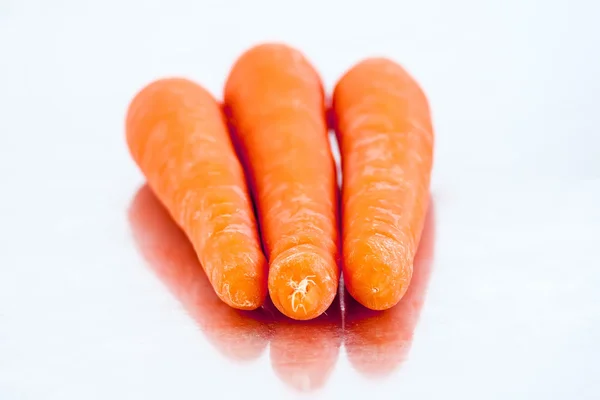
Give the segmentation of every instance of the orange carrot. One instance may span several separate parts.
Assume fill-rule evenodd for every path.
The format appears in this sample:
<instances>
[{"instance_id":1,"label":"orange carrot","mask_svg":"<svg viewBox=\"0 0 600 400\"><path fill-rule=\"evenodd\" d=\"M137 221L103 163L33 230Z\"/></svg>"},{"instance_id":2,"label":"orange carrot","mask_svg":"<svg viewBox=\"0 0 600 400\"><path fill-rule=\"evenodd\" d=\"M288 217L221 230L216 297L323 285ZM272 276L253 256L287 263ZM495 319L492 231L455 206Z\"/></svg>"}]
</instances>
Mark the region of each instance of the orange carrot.
<instances>
[{"instance_id":1,"label":"orange carrot","mask_svg":"<svg viewBox=\"0 0 600 400\"><path fill-rule=\"evenodd\" d=\"M433 264L433 259L435 231L435 219L433 207L430 205L422 237L414 262L414 273L409 287L406 293L397 305L385 311L375 311L367 309L348 296L346 298L346 310L344 343L350 363L357 370L367 376L379 376L389 374L401 365L406 359L411 346L414 332L423 306Z\"/></svg>"},{"instance_id":2,"label":"orange carrot","mask_svg":"<svg viewBox=\"0 0 600 400\"><path fill-rule=\"evenodd\" d=\"M304 320L316 317L327 309L336 295L339 277L338 258L337 213L335 168L328 140L323 91L319 76L301 53L287 46L278 44L264 44L249 50L241 56L232 68L226 84L224 96L225 105L250 174L262 230L263 242L270 264L268 282L269 292L274 305L283 313L291 318Z\"/></svg>"},{"instance_id":3,"label":"orange carrot","mask_svg":"<svg viewBox=\"0 0 600 400\"><path fill-rule=\"evenodd\" d=\"M270 322L269 315L262 308L252 311L236 310L220 300L212 289L193 248L186 236L178 227L148 186L144 185L138 192L131 204L128 215L134 238L141 254L146 259L149 268L164 284L198 325L210 343L224 356L235 361L246 361L258 358L265 350L271 336L271 329L266 322Z\"/></svg>"},{"instance_id":4,"label":"orange carrot","mask_svg":"<svg viewBox=\"0 0 600 400\"><path fill-rule=\"evenodd\" d=\"M343 267L344 281L350 294L363 305L374 310L388 309L397 303L407 290L412 274L413 260L420 238L427 209L433 145L433 132L427 99L418 85L403 68L388 59L367 59L349 70L336 85L333 97L334 118L341 149L343 182L342 195Z\"/></svg>"},{"instance_id":5,"label":"orange carrot","mask_svg":"<svg viewBox=\"0 0 600 400\"><path fill-rule=\"evenodd\" d=\"M129 108L126 124L127 140L131 154L146 177L151 188L189 238L212 285L220 299L233 307L241 309L254 309L262 305L266 294L266 261L261 250L256 223L242 168L235 154L220 107L213 97L197 84L185 79L163 79L149 85L136 95Z\"/></svg>"}]
</instances>

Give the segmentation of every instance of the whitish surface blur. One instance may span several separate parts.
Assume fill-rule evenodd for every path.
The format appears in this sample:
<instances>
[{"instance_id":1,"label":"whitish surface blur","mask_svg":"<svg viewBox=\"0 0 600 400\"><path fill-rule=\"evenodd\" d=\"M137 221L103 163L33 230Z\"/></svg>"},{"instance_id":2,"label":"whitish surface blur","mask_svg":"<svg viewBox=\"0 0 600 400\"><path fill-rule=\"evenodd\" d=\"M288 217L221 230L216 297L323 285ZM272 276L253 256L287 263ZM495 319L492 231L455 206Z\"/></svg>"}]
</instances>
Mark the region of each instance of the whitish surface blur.
<instances>
[{"instance_id":1,"label":"whitish surface blur","mask_svg":"<svg viewBox=\"0 0 600 400\"><path fill-rule=\"evenodd\" d=\"M600 128L600 32L596 22L600 4L592 1L356 1L302 2L260 1L107 1L103 2L6 0L0 2L0 362L0 399L6 400L266 398L303 397L329 398L594 399L600 398L600 293ZM300 326L283 321L268 310L258 315L232 312L215 301L185 242L143 185L143 178L129 158L124 140L123 120L128 101L147 81L171 74L193 78L219 96L228 68L242 49L262 40L281 40L301 48L318 67L329 90L342 72L362 57L381 54L397 59L421 82L432 103L437 143L432 195L434 206L416 268L418 280L406 301L388 313L371 315L346 298L322 320Z\"/></svg>"}]
</instances>

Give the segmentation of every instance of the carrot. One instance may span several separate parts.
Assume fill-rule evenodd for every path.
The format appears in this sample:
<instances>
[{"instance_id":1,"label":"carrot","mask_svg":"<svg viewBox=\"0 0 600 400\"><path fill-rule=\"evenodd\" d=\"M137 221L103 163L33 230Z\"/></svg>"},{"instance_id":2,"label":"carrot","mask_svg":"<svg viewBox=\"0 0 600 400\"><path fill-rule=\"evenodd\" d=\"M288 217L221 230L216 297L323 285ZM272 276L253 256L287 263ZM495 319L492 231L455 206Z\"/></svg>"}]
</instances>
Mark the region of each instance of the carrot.
<instances>
[{"instance_id":1,"label":"carrot","mask_svg":"<svg viewBox=\"0 0 600 400\"><path fill-rule=\"evenodd\" d=\"M268 289L273 303L282 313L294 319L304 320L316 317L328 308L336 295L339 277L338 254L336 182L335 169L327 134L323 89L318 74L301 53L287 46L279 44L262 44L244 53L233 66L225 86L224 103L249 171L259 216L264 248L269 260Z\"/></svg>"},{"instance_id":2,"label":"carrot","mask_svg":"<svg viewBox=\"0 0 600 400\"><path fill-rule=\"evenodd\" d=\"M376 58L366 60L354 66L337 83L333 96L333 110L336 129L341 148L343 184L342 191L343 270L345 283L350 294L363 305L374 310L388 309L399 301L408 288L412 273L413 260L420 238L427 209L433 145L433 132L427 99L418 85L402 67L387 59Z\"/></svg>"},{"instance_id":3,"label":"carrot","mask_svg":"<svg viewBox=\"0 0 600 400\"><path fill-rule=\"evenodd\" d=\"M210 281L219 298L234 308L245 309L254 309L262 305L266 294L266 261L262 253L255 219L242 168L237 158L228 133L224 117L218 104L208 92L188 79L162 79L149 85L136 95L129 108L126 123L126 135L131 155L146 177L151 188L189 238Z\"/></svg>"},{"instance_id":4,"label":"carrot","mask_svg":"<svg viewBox=\"0 0 600 400\"><path fill-rule=\"evenodd\" d=\"M409 287L406 293L397 305L385 311L374 311L366 308L348 296L345 298L346 310L344 343L350 363L356 370L368 376L381 376L389 374L401 365L407 358L412 342L413 336L423 305L433 266L433 258L435 239L435 219L433 207L430 206L426 220L422 238L414 262L414 273Z\"/></svg>"},{"instance_id":5,"label":"carrot","mask_svg":"<svg viewBox=\"0 0 600 400\"><path fill-rule=\"evenodd\" d=\"M128 214L131 228L140 253L147 262L148 267L164 284L197 324L208 340L222 355L235 361L249 361L257 358L265 351L271 336L271 328L264 322L270 322L269 315L261 309L250 311L237 310L222 302L212 289L193 248L183 231L178 227L148 186L144 185L137 193L132 202Z\"/></svg>"}]
</instances>

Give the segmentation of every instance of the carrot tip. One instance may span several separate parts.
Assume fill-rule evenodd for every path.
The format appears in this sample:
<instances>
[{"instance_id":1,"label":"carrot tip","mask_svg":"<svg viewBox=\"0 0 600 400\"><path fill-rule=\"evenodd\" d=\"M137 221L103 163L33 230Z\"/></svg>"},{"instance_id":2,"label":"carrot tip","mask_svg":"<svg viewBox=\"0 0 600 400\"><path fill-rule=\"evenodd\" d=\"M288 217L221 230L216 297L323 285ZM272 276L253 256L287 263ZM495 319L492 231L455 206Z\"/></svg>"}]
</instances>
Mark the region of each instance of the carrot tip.
<instances>
[{"instance_id":1,"label":"carrot tip","mask_svg":"<svg viewBox=\"0 0 600 400\"><path fill-rule=\"evenodd\" d=\"M373 310L383 310L391 308L399 302L408 288L412 274L412 257L406 254L405 248L394 241L380 238L376 240L362 237L353 249L346 260L345 279L346 286L350 294L362 305Z\"/></svg>"},{"instance_id":2,"label":"carrot tip","mask_svg":"<svg viewBox=\"0 0 600 400\"><path fill-rule=\"evenodd\" d=\"M235 254L230 258L220 260L222 264L217 266L211 265L208 271L220 271L220 273L209 275L212 285L220 299L232 307L243 310L254 310L261 306L264 302L267 292L265 275L266 269L266 261L261 255L257 253L256 259L252 261L248 260L239 260ZM228 268L227 265L234 265Z\"/></svg>"},{"instance_id":3,"label":"carrot tip","mask_svg":"<svg viewBox=\"0 0 600 400\"><path fill-rule=\"evenodd\" d=\"M239 289L235 290L231 290L231 285L226 283L218 294L220 299L232 307L237 309L244 310L253 310L259 308L263 302L260 298L260 296L255 293L248 293L247 291ZM253 285L257 285L259 283L253 283Z\"/></svg>"},{"instance_id":4,"label":"carrot tip","mask_svg":"<svg viewBox=\"0 0 600 400\"><path fill-rule=\"evenodd\" d=\"M316 247L308 245L301 245L283 252L272 262L269 274L269 292L274 305L284 314L292 319L305 320L315 318L324 312L332 302L335 296L337 287L337 280L330 276L330 270L329 263L333 263L333 260L326 260Z\"/></svg>"},{"instance_id":5,"label":"carrot tip","mask_svg":"<svg viewBox=\"0 0 600 400\"><path fill-rule=\"evenodd\" d=\"M304 278L298 283L292 280L289 281L288 284L293 290L292 294L288 296L291 300L291 306L293 311L297 312L300 307L305 308L305 304L303 302L307 296L307 289L309 285L315 285L314 279L310 279L316 277L313 275L309 275Z\"/></svg>"}]
</instances>

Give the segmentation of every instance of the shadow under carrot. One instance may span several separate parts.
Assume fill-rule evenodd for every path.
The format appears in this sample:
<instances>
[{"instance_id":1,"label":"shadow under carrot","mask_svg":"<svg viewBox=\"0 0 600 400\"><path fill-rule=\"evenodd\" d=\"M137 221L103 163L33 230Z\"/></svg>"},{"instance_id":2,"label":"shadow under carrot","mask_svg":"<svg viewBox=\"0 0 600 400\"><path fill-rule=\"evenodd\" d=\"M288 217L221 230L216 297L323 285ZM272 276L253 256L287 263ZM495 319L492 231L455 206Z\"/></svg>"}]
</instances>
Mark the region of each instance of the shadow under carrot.
<instances>
[{"instance_id":1,"label":"shadow under carrot","mask_svg":"<svg viewBox=\"0 0 600 400\"><path fill-rule=\"evenodd\" d=\"M385 311L374 311L360 305L345 291L344 343L349 361L356 370L368 377L380 377L388 375L398 368L407 358L415 330L424 301L433 263L433 256L435 240L435 227L434 204L431 200L418 250L414 261L413 274L409 288L406 293L397 305Z\"/></svg>"}]
</instances>

